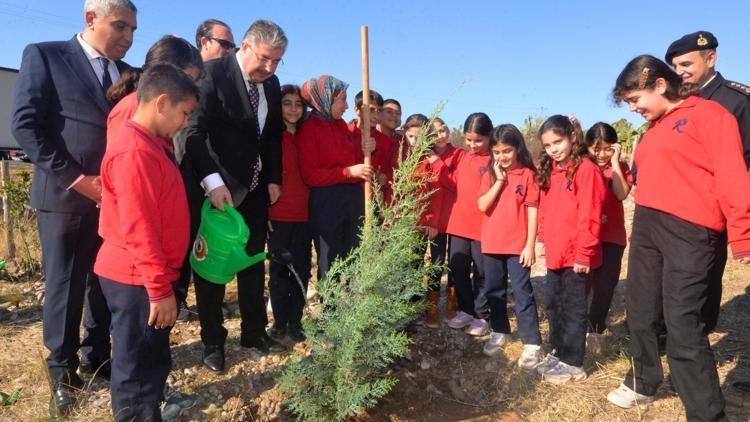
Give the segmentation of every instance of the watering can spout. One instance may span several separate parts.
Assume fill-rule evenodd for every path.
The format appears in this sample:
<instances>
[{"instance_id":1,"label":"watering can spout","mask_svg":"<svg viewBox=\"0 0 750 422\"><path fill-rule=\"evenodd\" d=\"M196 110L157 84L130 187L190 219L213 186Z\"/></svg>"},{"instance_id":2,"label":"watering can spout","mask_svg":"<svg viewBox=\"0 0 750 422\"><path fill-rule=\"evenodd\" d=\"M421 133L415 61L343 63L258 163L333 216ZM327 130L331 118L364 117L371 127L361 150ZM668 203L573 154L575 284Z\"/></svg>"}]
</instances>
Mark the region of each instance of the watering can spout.
<instances>
[{"instance_id":1,"label":"watering can spout","mask_svg":"<svg viewBox=\"0 0 750 422\"><path fill-rule=\"evenodd\" d=\"M235 264L236 268L231 268L231 272L237 273L249 267L265 260L266 258L266 252L261 252L252 256L248 256L243 250L236 250L233 255L231 262Z\"/></svg>"}]
</instances>

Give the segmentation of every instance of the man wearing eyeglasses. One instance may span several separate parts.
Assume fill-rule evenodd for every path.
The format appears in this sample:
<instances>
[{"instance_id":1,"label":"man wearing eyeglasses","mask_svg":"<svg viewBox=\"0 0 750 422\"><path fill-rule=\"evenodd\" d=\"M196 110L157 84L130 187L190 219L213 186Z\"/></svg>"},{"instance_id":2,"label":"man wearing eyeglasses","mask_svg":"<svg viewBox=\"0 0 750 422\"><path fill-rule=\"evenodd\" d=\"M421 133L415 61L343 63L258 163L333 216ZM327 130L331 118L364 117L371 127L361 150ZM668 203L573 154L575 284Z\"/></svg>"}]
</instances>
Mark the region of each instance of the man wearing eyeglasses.
<instances>
[{"instance_id":1,"label":"man wearing eyeglasses","mask_svg":"<svg viewBox=\"0 0 750 422\"><path fill-rule=\"evenodd\" d=\"M236 47L230 27L225 23L216 19L207 19L198 26L196 33L196 46L199 50L202 58L204 62L215 59L224 57L234 51Z\"/></svg>"},{"instance_id":2,"label":"man wearing eyeglasses","mask_svg":"<svg viewBox=\"0 0 750 422\"><path fill-rule=\"evenodd\" d=\"M264 250L267 227L267 207L277 201L281 193L282 168L281 143L283 128L280 85L275 73L285 52L288 41L282 29L272 21L260 20L253 23L245 34L239 49L223 58L205 62L205 76L198 82L200 101L190 118L186 132L186 153L182 164L190 167L214 207L223 210L225 202L235 207L244 218L252 234L245 250L251 256ZM269 337L265 330L267 322L264 299L264 266L259 263L237 274L241 323L240 344L245 347L253 347L264 353L282 353L286 348ZM228 332L224 327L221 306L226 286L211 283L195 274L195 285L202 340L204 345L203 362L210 371L221 372L224 368L224 345Z\"/></svg>"}]
</instances>

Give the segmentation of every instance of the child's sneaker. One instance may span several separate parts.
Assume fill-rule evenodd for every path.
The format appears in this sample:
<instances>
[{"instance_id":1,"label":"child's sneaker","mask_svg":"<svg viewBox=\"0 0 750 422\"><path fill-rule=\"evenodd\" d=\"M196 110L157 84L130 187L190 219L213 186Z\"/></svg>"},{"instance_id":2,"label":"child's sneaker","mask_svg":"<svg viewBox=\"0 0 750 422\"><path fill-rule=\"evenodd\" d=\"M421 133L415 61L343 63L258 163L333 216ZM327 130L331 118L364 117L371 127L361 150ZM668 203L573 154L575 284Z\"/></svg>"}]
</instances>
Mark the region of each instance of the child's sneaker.
<instances>
[{"instance_id":1,"label":"child's sneaker","mask_svg":"<svg viewBox=\"0 0 750 422\"><path fill-rule=\"evenodd\" d=\"M456 329L460 329L465 327L471 324L474 319L473 316L466 313L460 310L453 319L449 320L447 325L451 328Z\"/></svg>"},{"instance_id":2,"label":"child's sneaker","mask_svg":"<svg viewBox=\"0 0 750 422\"><path fill-rule=\"evenodd\" d=\"M413 325L418 326L423 326L425 323L425 318L424 314L420 314L412 321Z\"/></svg>"},{"instance_id":3,"label":"child's sneaker","mask_svg":"<svg viewBox=\"0 0 750 422\"><path fill-rule=\"evenodd\" d=\"M507 336L505 333L493 332L492 333L489 340L485 344L483 349L483 353L488 356L493 356L497 354L505 343Z\"/></svg>"},{"instance_id":4,"label":"child's sneaker","mask_svg":"<svg viewBox=\"0 0 750 422\"><path fill-rule=\"evenodd\" d=\"M647 396L636 392L623 384L622 384L616 389L611 391L607 397L608 401L624 409L629 409L637 405L652 403L654 400L654 396Z\"/></svg>"},{"instance_id":5,"label":"child's sneaker","mask_svg":"<svg viewBox=\"0 0 750 422\"><path fill-rule=\"evenodd\" d=\"M518 361L518 366L525 369L534 369L542 363L543 359L543 355L542 350L540 345L525 344L523 352L521 356Z\"/></svg>"},{"instance_id":6,"label":"child's sneaker","mask_svg":"<svg viewBox=\"0 0 750 422\"><path fill-rule=\"evenodd\" d=\"M556 366L543 373L542 380L545 381L556 384L560 384L572 381L581 381L586 379L587 375L583 368L572 366L560 361Z\"/></svg>"},{"instance_id":7,"label":"child's sneaker","mask_svg":"<svg viewBox=\"0 0 750 422\"><path fill-rule=\"evenodd\" d=\"M605 339L603 334L592 332L586 334L586 347L589 353L594 354L599 354L603 353L604 349Z\"/></svg>"},{"instance_id":8,"label":"child's sneaker","mask_svg":"<svg viewBox=\"0 0 750 422\"><path fill-rule=\"evenodd\" d=\"M538 374L541 375L555 367L560 362L559 358L550 353L548 353L540 363L535 368Z\"/></svg>"},{"instance_id":9,"label":"child's sneaker","mask_svg":"<svg viewBox=\"0 0 750 422\"><path fill-rule=\"evenodd\" d=\"M470 324L466 330L466 333L472 336L481 336L486 335L489 331L489 325L487 321L483 319L474 319Z\"/></svg>"}]
</instances>

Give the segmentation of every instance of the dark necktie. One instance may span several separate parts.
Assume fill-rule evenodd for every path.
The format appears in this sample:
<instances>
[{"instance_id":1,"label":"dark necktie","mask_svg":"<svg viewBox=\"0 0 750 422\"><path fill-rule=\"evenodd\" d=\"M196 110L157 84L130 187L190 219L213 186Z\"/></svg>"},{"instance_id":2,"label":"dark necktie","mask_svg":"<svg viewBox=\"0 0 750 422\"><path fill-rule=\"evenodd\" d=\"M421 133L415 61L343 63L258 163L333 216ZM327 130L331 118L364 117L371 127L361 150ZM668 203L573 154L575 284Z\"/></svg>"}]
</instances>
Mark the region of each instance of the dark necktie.
<instances>
[{"instance_id":1,"label":"dark necktie","mask_svg":"<svg viewBox=\"0 0 750 422\"><path fill-rule=\"evenodd\" d=\"M250 86L248 90L249 97L253 113L254 113L256 122L256 128L257 140L260 141L261 133L258 115L259 100L260 98L258 89L256 83L249 81ZM262 166L260 156L259 154L253 167L251 180L249 188L249 191L253 191L257 187L259 180L259 176Z\"/></svg>"},{"instance_id":2,"label":"dark necktie","mask_svg":"<svg viewBox=\"0 0 750 422\"><path fill-rule=\"evenodd\" d=\"M108 90L112 85L112 80L108 69L110 61L104 57L100 57L98 58L104 70L102 80L102 85L105 95Z\"/></svg>"}]
</instances>

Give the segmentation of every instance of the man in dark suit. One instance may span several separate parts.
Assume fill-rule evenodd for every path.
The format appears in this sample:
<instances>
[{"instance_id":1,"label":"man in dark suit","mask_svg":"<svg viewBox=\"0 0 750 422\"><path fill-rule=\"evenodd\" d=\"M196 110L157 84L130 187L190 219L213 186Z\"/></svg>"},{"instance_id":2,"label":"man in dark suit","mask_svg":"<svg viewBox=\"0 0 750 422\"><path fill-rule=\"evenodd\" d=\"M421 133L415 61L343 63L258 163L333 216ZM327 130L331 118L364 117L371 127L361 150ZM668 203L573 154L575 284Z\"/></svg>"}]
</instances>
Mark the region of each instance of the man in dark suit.
<instances>
[{"instance_id":1,"label":"man in dark suit","mask_svg":"<svg viewBox=\"0 0 750 422\"><path fill-rule=\"evenodd\" d=\"M106 119L111 107L105 97L105 92L127 67L121 60L132 44L133 32L136 28L136 7L128 0L86 0L84 8L85 30L68 41L31 44L25 48L16 87L12 119L12 134L35 165L31 196L31 206L36 208L45 276L45 298L43 308L43 333L45 346L51 351L46 361L54 390L49 409L53 418L70 410L75 400L74 389L84 386L76 371L81 363L81 370L108 376L110 351L109 334L110 315L96 277L91 271L101 240L97 233L101 187L98 176L106 144ZM86 306L85 333L82 343L80 339L80 326L84 302ZM76 356L80 347L83 361Z\"/></svg>"},{"instance_id":2,"label":"man in dark suit","mask_svg":"<svg viewBox=\"0 0 750 422\"><path fill-rule=\"evenodd\" d=\"M239 49L223 58L205 63L205 77L199 81L200 100L186 128L186 153L182 166L191 166L193 173L214 206L223 210L225 201L236 208L243 216L251 234L246 250L250 256L263 251L266 238L267 224L267 207L279 198L282 177L281 144L283 125L280 102L280 83L274 73L280 63L288 42L283 30L273 22L261 20L252 24L246 33ZM264 353L285 351L285 347L271 339L266 332L267 319L264 300L264 265L257 264L237 274L240 311L242 319L240 345L247 347L254 347ZM225 290L224 286L208 282L196 274L194 278L204 352L203 361L207 368L218 372L224 369L224 344L228 333L224 327L221 305Z\"/></svg>"}]
</instances>

